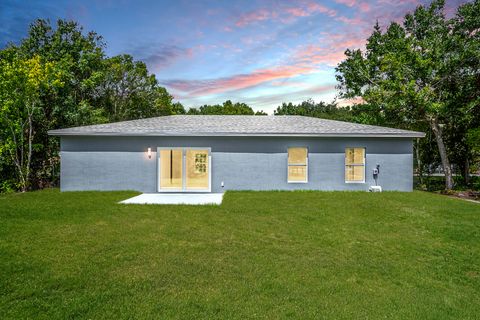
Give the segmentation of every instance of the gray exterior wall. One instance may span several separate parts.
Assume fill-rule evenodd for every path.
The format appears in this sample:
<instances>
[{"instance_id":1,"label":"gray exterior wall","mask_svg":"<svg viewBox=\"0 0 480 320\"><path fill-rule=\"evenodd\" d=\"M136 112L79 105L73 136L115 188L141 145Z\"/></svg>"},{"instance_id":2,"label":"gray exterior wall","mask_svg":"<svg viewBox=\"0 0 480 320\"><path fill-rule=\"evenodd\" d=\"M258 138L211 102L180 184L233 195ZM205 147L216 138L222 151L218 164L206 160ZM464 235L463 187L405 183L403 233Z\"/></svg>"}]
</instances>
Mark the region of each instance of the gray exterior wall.
<instances>
[{"instance_id":1,"label":"gray exterior wall","mask_svg":"<svg viewBox=\"0 0 480 320\"><path fill-rule=\"evenodd\" d=\"M136 190L142 192L157 192L157 147L202 147L211 148L212 166L212 192L222 192L228 190L293 190L300 189L323 190L367 190L374 182L371 171L380 163L379 185L385 190L412 191L413 181L412 138L318 138L284 137L136 137L66 136L61 138L61 191L86 190ZM309 149L308 183L298 184L287 183L287 147L304 146ZM345 183L344 151L348 147L366 147L366 183ZM148 159L146 152L148 147L152 148L152 158ZM224 188L220 187L223 180Z\"/></svg>"}]
</instances>

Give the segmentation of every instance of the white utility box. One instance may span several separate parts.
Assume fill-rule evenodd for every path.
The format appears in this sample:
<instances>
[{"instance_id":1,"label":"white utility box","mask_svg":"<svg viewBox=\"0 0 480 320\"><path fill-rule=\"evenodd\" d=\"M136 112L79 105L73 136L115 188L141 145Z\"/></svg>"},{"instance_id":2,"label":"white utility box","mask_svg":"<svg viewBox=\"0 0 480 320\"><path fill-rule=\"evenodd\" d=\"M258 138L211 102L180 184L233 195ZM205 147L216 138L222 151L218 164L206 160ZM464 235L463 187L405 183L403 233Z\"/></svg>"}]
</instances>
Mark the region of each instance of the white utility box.
<instances>
[{"instance_id":1,"label":"white utility box","mask_svg":"<svg viewBox=\"0 0 480 320\"><path fill-rule=\"evenodd\" d=\"M382 187L380 186L370 186L369 191L372 192L382 192Z\"/></svg>"}]
</instances>

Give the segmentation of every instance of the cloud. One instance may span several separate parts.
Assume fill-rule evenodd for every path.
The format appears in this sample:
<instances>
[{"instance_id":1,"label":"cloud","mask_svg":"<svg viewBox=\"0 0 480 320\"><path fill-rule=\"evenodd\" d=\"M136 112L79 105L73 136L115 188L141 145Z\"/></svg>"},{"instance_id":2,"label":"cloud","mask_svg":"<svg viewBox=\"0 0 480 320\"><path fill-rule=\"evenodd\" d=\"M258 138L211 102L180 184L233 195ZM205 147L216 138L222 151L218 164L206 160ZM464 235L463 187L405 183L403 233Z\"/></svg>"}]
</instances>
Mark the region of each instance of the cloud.
<instances>
[{"instance_id":1,"label":"cloud","mask_svg":"<svg viewBox=\"0 0 480 320\"><path fill-rule=\"evenodd\" d=\"M336 66L340 62L345 59L344 53L346 49L355 49L362 48L365 43L365 37L361 35L356 35L341 33L332 35L332 34L327 35L319 41L322 44L310 44L302 47L297 50L294 55L294 59L297 64L303 64L312 66L325 65L332 67Z\"/></svg>"},{"instance_id":2,"label":"cloud","mask_svg":"<svg viewBox=\"0 0 480 320\"><path fill-rule=\"evenodd\" d=\"M313 1L305 1L296 6L281 6L275 9L271 8L267 9L263 8L251 11L240 16L235 23L235 26L240 27L244 27L256 23L270 20L279 21L283 23L290 23L297 18L310 16L319 13L325 14L330 17L333 17L337 15L337 11L335 10Z\"/></svg>"},{"instance_id":3,"label":"cloud","mask_svg":"<svg viewBox=\"0 0 480 320\"><path fill-rule=\"evenodd\" d=\"M136 58L145 62L148 66L150 68L157 71L166 67L174 63L177 59L188 57L192 57L193 53L193 48L185 48L174 45L156 44L151 44L149 45L142 45L137 47L133 50L132 55Z\"/></svg>"},{"instance_id":4,"label":"cloud","mask_svg":"<svg viewBox=\"0 0 480 320\"><path fill-rule=\"evenodd\" d=\"M269 19L276 15L276 13L269 11L265 9L258 9L260 10L252 11L243 15L236 21L235 25L238 27L243 27L247 25L251 24L255 22L262 21Z\"/></svg>"},{"instance_id":5,"label":"cloud","mask_svg":"<svg viewBox=\"0 0 480 320\"><path fill-rule=\"evenodd\" d=\"M317 13L317 12L326 14L331 17L335 16L337 15L337 11L329 8L325 6L318 3L311 1L313 2L308 2L307 7L312 13Z\"/></svg>"},{"instance_id":6,"label":"cloud","mask_svg":"<svg viewBox=\"0 0 480 320\"><path fill-rule=\"evenodd\" d=\"M309 99L317 98L322 95L327 94L334 94L336 91L335 84L327 84L323 85L311 86L309 87L307 86L302 89L298 90L290 91L283 93L274 94L257 96L249 98L247 102L257 106L261 106L270 105L274 104L279 105L284 102L300 102Z\"/></svg>"},{"instance_id":7,"label":"cloud","mask_svg":"<svg viewBox=\"0 0 480 320\"><path fill-rule=\"evenodd\" d=\"M313 70L309 67L303 66L281 66L283 67L278 67L259 69L247 74L239 74L221 78L201 80L174 80L164 81L163 84L169 88L186 93L191 97L196 96L220 93L248 88L273 80L293 77L302 74L310 73Z\"/></svg>"},{"instance_id":8,"label":"cloud","mask_svg":"<svg viewBox=\"0 0 480 320\"><path fill-rule=\"evenodd\" d=\"M359 8L362 12L366 12L370 11L370 6L367 2L363 2L359 4Z\"/></svg>"},{"instance_id":9,"label":"cloud","mask_svg":"<svg viewBox=\"0 0 480 320\"><path fill-rule=\"evenodd\" d=\"M357 7L361 10L360 11L366 12L370 11L370 5L369 3L365 1L349 0L335 0L335 2L339 3L351 8L353 7ZM409 1L411 0L406 0ZM379 0L381 1L383 0ZM415 1L417 0L413 0Z\"/></svg>"},{"instance_id":10,"label":"cloud","mask_svg":"<svg viewBox=\"0 0 480 320\"><path fill-rule=\"evenodd\" d=\"M337 3L345 5L349 7L353 7L357 2L356 0L335 0L336 3L337 1Z\"/></svg>"},{"instance_id":11,"label":"cloud","mask_svg":"<svg viewBox=\"0 0 480 320\"><path fill-rule=\"evenodd\" d=\"M337 105L340 107L353 106L351 105L359 104L363 104L367 102L361 97L355 97L357 98L344 99L340 99L337 101Z\"/></svg>"},{"instance_id":12,"label":"cloud","mask_svg":"<svg viewBox=\"0 0 480 320\"><path fill-rule=\"evenodd\" d=\"M353 18L349 18L344 16L340 16L336 18L336 20L340 21L347 25L352 26L366 25L364 19L357 17Z\"/></svg>"},{"instance_id":13,"label":"cloud","mask_svg":"<svg viewBox=\"0 0 480 320\"><path fill-rule=\"evenodd\" d=\"M291 16L298 17L302 17L309 16L310 14L309 12L302 8L296 7L292 7L285 9L285 12L291 15Z\"/></svg>"},{"instance_id":14,"label":"cloud","mask_svg":"<svg viewBox=\"0 0 480 320\"><path fill-rule=\"evenodd\" d=\"M180 96L188 99L190 98L237 91L265 84L277 87L297 86L286 80L297 78L296 77L317 72L322 65L332 67L336 65L345 58L344 51L348 48L358 48L364 45L366 38L359 36L354 36L342 32L334 35L326 35L319 45L312 44L299 47L291 52L286 58L280 61L275 65L270 67L256 69L250 73L235 74L228 77L198 80L184 80L180 79L166 80L161 83L168 88L176 92L176 96ZM309 86L306 83L303 87Z\"/></svg>"}]
</instances>

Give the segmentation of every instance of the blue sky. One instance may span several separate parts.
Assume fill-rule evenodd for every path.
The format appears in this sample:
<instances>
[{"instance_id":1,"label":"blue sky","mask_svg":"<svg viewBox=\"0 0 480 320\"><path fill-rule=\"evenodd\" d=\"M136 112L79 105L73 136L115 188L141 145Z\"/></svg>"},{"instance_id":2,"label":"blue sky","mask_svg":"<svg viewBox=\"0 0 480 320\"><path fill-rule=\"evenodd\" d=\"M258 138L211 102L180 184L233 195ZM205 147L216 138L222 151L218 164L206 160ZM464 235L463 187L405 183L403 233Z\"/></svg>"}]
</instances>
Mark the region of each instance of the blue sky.
<instances>
[{"instance_id":1,"label":"blue sky","mask_svg":"<svg viewBox=\"0 0 480 320\"><path fill-rule=\"evenodd\" d=\"M391 21L398 21L418 5L429 1L403 0L342 0L320 1L311 0L277 1L268 0L260 1L128 1L124 0L84 1L19 1L1 0L0 5L0 48L9 42L17 43L25 36L30 22L37 18L47 18L53 21L60 18L76 20L88 31L92 30L103 36L107 44L107 54L111 56L123 53L132 54L136 60L144 60L149 68L176 99L188 107L222 102L228 99L249 103L256 111L262 109L270 113L283 102L298 102L311 98L317 101L331 101L337 96L334 66L342 60L346 48L362 48L377 18L383 27ZM447 4L447 11L451 11L464 1L450 0Z\"/></svg>"}]
</instances>

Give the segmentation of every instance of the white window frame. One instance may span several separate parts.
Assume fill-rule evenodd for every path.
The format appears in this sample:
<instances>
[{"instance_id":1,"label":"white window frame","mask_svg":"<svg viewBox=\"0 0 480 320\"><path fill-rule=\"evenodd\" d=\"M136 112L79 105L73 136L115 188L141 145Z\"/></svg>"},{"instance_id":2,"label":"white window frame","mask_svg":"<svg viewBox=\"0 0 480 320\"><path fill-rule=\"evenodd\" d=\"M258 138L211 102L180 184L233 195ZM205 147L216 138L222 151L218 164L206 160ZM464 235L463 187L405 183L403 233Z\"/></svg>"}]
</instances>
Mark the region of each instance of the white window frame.
<instances>
[{"instance_id":1,"label":"white window frame","mask_svg":"<svg viewBox=\"0 0 480 320\"><path fill-rule=\"evenodd\" d=\"M287 149L287 183L296 184L303 184L308 183L309 179L308 169L309 165L309 151L308 147L304 146L289 146ZM288 161L288 150L291 148L304 148L307 150L306 163L304 164L297 164L293 163L291 165ZM306 180L304 181L292 181L288 180L288 170L290 166L305 166L306 170Z\"/></svg>"},{"instance_id":2,"label":"white window frame","mask_svg":"<svg viewBox=\"0 0 480 320\"><path fill-rule=\"evenodd\" d=\"M212 185L211 184L211 167L212 169L211 160L211 147L157 147L157 192L162 193L177 193L181 192L188 193L210 193ZM186 189L186 177L185 173L186 167L186 150L208 150L208 175L209 185L208 189ZM182 188L174 189L162 189L160 182L161 175L160 160L160 150L182 150Z\"/></svg>"},{"instance_id":3,"label":"white window frame","mask_svg":"<svg viewBox=\"0 0 480 320\"><path fill-rule=\"evenodd\" d=\"M344 177L345 183L352 184L364 184L366 181L366 148L364 147L345 147L344 154ZM364 150L363 157L363 165L357 164L349 164L347 165L346 160L346 150L348 149L362 149ZM346 170L347 166L358 166L363 166L363 180L361 181L353 181L347 180Z\"/></svg>"}]
</instances>

